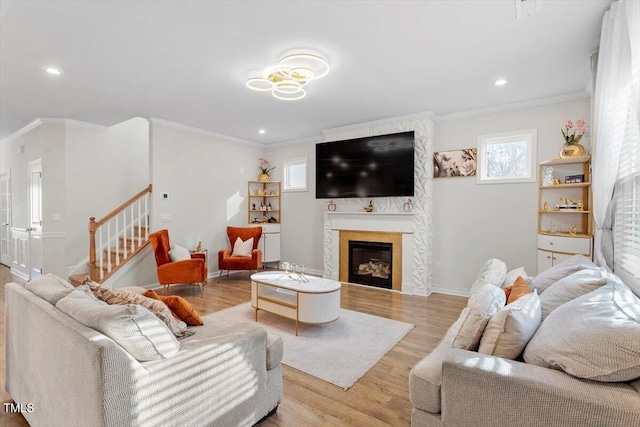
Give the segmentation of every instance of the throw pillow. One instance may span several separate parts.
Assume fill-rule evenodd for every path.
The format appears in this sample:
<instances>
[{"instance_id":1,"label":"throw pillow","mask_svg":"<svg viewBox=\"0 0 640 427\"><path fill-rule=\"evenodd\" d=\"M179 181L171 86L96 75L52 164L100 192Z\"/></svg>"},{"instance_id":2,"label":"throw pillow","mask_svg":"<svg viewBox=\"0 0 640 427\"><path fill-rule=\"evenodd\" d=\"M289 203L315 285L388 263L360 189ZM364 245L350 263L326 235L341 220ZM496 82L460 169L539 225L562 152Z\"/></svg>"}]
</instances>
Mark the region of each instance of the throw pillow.
<instances>
[{"instance_id":1,"label":"throw pillow","mask_svg":"<svg viewBox=\"0 0 640 427\"><path fill-rule=\"evenodd\" d=\"M489 259L482 268L477 278L470 288L470 295L474 294L485 285L490 284L501 286L505 281L507 270L506 264L498 259Z\"/></svg>"},{"instance_id":2,"label":"throw pillow","mask_svg":"<svg viewBox=\"0 0 640 427\"><path fill-rule=\"evenodd\" d=\"M524 352L524 360L528 363L548 368L558 369L577 377L596 381L611 382L630 381L640 377L640 300L627 286L620 282L613 282L566 303L551 312L535 333Z\"/></svg>"},{"instance_id":3,"label":"throw pillow","mask_svg":"<svg viewBox=\"0 0 640 427\"><path fill-rule=\"evenodd\" d=\"M591 292L607 283L607 279L604 270L599 269L595 270L584 270L578 271L560 280L553 284L540 296L541 304L541 311L543 320L554 310L560 306L578 297Z\"/></svg>"},{"instance_id":4,"label":"throw pillow","mask_svg":"<svg viewBox=\"0 0 640 427\"><path fill-rule=\"evenodd\" d=\"M253 248L254 238L252 237L245 241L244 242L238 237L235 242L233 247L232 256L247 257L251 257Z\"/></svg>"},{"instance_id":5,"label":"throw pillow","mask_svg":"<svg viewBox=\"0 0 640 427\"><path fill-rule=\"evenodd\" d=\"M508 359L515 359L521 354L541 323L540 299L535 291L529 293L503 308L490 319L482 336L478 352Z\"/></svg>"},{"instance_id":6,"label":"throw pillow","mask_svg":"<svg viewBox=\"0 0 640 427\"><path fill-rule=\"evenodd\" d=\"M514 285L515 282L518 277L521 277L525 279L525 280L529 277L523 267L520 267L507 272L506 277L503 284L502 283L502 288L506 288Z\"/></svg>"},{"instance_id":7,"label":"throw pillow","mask_svg":"<svg viewBox=\"0 0 640 427\"><path fill-rule=\"evenodd\" d=\"M122 289L108 290L110 289L101 289L101 299L109 304L117 304L121 305L132 304L138 304L146 308L159 318L171 331L175 336L180 337L192 335L192 333L187 333L187 326L185 322L175 318L170 309L163 302L150 298L146 297L138 293Z\"/></svg>"},{"instance_id":8,"label":"throw pillow","mask_svg":"<svg viewBox=\"0 0 640 427\"><path fill-rule=\"evenodd\" d=\"M499 287L495 285L487 284L470 298L467 306L462 312L456 323L459 323L459 329L454 339L451 347L468 350L477 350L481 337L489 319L504 306L506 300L504 291Z\"/></svg>"},{"instance_id":9,"label":"throw pillow","mask_svg":"<svg viewBox=\"0 0 640 427\"><path fill-rule=\"evenodd\" d=\"M174 244L169 252L169 257L172 263L173 262L192 259L189 250L181 246Z\"/></svg>"},{"instance_id":10,"label":"throw pillow","mask_svg":"<svg viewBox=\"0 0 640 427\"><path fill-rule=\"evenodd\" d=\"M182 320L189 326L199 326L205 324L199 314L191 305L188 301L181 297L173 295L167 296L160 295L151 289L142 294L146 297L155 299L164 302L175 315Z\"/></svg>"},{"instance_id":11,"label":"throw pillow","mask_svg":"<svg viewBox=\"0 0 640 427\"><path fill-rule=\"evenodd\" d=\"M109 305L97 300L88 287L79 287L57 302L56 307L79 322L108 336L122 347L138 361L147 361L164 359L175 355L179 350L179 343L169 329L154 315L142 306L132 304L126 305Z\"/></svg>"},{"instance_id":12,"label":"throw pillow","mask_svg":"<svg viewBox=\"0 0 640 427\"><path fill-rule=\"evenodd\" d=\"M61 299L74 290L73 286L65 280L52 274L44 274L26 283L25 288L41 298L54 305Z\"/></svg>"},{"instance_id":13,"label":"throw pillow","mask_svg":"<svg viewBox=\"0 0 640 427\"><path fill-rule=\"evenodd\" d=\"M578 254L571 257L560 263L549 268L531 279L530 282L532 287L537 290L540 295L550 286L559 280L564 278L577 271L588 269L594 269L598 268L594 263L582 255Z\"/></svg>"},{"instance_id":14,"label":"throw pillow","mask_svg":"<svg viewBox=\"0 0 640 427\"><path fill-rule=\"evenodd\" d=\"M513 285L507 300L507 304L511 304L523 296L527 294L532 292L532 291L525 279L522 277L518 277Z\"/></svg>"}]
</instances>

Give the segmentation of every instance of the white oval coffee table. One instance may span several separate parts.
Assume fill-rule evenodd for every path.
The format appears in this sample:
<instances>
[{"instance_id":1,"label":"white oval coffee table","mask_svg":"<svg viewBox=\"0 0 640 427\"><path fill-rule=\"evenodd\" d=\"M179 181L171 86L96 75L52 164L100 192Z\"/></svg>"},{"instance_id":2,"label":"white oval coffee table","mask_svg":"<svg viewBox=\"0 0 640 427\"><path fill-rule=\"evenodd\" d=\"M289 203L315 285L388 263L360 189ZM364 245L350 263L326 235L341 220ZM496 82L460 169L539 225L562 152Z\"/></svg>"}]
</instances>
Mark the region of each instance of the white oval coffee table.
<instances>
[{"instance_id":1,"label":"white oval coffee table","mask_svg":"<svg viewBox=\"0 0 640 427\"><path fill-rule=\"evenodd\" d=\"M262 310L288 318L296 321L296 335L298 335L298 322L312 324L318 324L332 322L340 317L340 294L341 284L333 280L310 276L304 276L309 282L305 282L300 279L290 277L281 271L255 273L251 277L251 304L255 311L256 323L258 316L258 311Z\"/></svg>"}]
</instances>

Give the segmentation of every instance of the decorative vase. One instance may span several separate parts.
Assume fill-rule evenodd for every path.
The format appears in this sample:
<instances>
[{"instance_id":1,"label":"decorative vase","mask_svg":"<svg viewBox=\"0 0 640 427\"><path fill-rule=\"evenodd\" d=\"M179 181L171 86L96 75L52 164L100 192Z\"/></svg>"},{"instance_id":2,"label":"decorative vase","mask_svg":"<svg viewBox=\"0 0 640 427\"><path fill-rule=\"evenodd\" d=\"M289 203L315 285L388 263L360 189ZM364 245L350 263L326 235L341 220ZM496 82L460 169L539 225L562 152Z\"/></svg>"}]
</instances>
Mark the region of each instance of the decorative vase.
<instances>
[{"instance_id":1,"label":"decorative vase","mask_svg":"<svg viewBox=\"0 0 640 427\"><path fill-rule=\"evenodd\" d=\"M266 182L270 181L270 175L265 173L259 174L258 181L264 182Z\"/></svg>"},{"instance_id":2,"label":"decorative vase","mask_svg":"<svg viewBox=\"0 0 640 427\"><path fill-rule=\"evenodd\" d=\"M561 158L567 158L580 157L584 155L584 147L580 144L576 143L572 144L565 143L562 148L560 155Z\"/></svg>"}]
</instances>

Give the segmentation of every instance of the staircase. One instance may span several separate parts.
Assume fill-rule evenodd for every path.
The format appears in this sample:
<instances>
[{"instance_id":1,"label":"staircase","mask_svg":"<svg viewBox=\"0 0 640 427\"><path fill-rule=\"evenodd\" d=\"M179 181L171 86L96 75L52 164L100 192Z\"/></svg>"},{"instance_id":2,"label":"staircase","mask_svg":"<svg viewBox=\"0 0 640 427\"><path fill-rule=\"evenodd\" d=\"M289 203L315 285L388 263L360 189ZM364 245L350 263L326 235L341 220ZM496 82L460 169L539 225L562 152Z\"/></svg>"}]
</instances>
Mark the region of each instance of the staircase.
<instances>
[{"instance_id":1,"label":"staircase","mask_svg":"<svg viewBox=\"0 0 640 427\"><path fill-rule=\"evenodd\" d=\"M94 282L103 283L145 247L149 244L149 198L153 187L150 185L144 189L97 222L94 216L89 219L89 238L90 242L88 272L70 276L69 280L75 286L80 285L88 275Z\"/></svg>"}]
</instances>

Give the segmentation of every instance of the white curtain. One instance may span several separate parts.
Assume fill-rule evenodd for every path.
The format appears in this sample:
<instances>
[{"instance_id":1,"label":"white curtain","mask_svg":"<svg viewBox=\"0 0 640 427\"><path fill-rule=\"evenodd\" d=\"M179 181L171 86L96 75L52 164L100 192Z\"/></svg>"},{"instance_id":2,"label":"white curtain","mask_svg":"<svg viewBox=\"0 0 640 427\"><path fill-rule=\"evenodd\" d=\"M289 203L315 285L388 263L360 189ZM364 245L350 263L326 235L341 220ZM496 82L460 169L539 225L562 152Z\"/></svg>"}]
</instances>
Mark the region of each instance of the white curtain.
<instances>
[{"instance_id":1,"label":"white curtain","mask_svg":"<svg viewBox=\"0 0 640 427\"><path fill-rule=\"evenodd\" d=\"M635 108L635 114L639 114L640 94L638 79L640 73L638 53L639 48L640 2L632 0L620 0L613 3L603 19L594 95L594 115L593 134L594 138L593 163L593 207L595 227L594 258L596 264L611 269L613 265L613 248L611 208L612 197L619 166L621 149L630 109Z\"/></svg>"}]
</instances>

